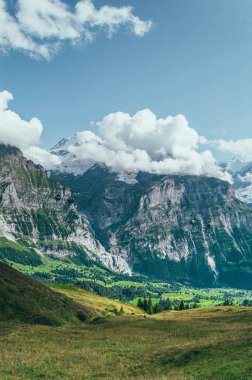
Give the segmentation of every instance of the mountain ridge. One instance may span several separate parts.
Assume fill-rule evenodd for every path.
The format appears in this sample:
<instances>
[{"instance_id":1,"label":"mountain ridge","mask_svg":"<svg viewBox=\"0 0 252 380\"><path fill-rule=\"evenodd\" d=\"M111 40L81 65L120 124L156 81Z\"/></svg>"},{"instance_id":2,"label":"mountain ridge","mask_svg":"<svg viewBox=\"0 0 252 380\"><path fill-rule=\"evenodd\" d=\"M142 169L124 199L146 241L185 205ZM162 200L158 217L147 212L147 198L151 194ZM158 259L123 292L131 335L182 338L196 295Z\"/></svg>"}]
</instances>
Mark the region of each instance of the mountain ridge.
<instances>
[{"instance_id":1,"label":"mountain ridge","mask_svg":"<svg viewBox=\"0 0 252 380\"><path fill-rule=\"evenodd\" d=\"M138 173L136 178L137 182L129 184L122 181L118 181L117 174L103 167L97 166L78 176L56 173L51 175L65 184L71 184L79 210L85 214L98 238L107 250L123 257L129 264L133 271L158 278L176 281L187 281L195 284L208 286L216 284L222 284L252 286L251 267L251 235L252 217L251 210L243 203L236 199L233 187L226 182L213 178L190 176L168 176L143 173Z\"/></svg>"},{"instance_id":2,"label":"mountain ridge","mask_svg":"<svg viewBox=\"0 0 252 380\"><path fill-rule=\"evenodd\" d=\"M124 268L127 272L127 265L119 258L113 258L102 246L95 238L87 223L81 217L76 208L71 193L69 189L51 180L47 175L42 167L25 158L18 149L0 144L0 236L8 239L11 241L17 241L21 240L27 246L32 248L35 254L47 254L62 256L72 256L78 254L74 248L79 247L83 255L91 258L92 260L100 262L110 269L116 270Z\"/></svg>"},{"instance_id":3,"label":"mountain ridge","mask_svg":"<svg viewBox=\"0 0 252 380\"><path fill-rule=\"evenodd\" d=\"M233 159L227 161L219 162L218 165L221 170L222 171L230 174L230 179L232 179L236 194L236 197L240 200L248 204L252 207L252 163L244 161L234 157ZM70 137L61 139L50 151L52 154L56 155L62 159L61 164L57 165L54 170L63 173L67 173L77 175L82 175L92 167L97 165L95 162L95 158L92 160L79 160L68 148L72 146L74 147L79 146L78 139L78 134L76 133ZM136 181L137 172L116 171L113 169L108 169L117 173L118 180L130 183L135 183ZM106 165L97 164L101 167Z\"/></svg>"},{"instance_id":4,"label":"mountain ridge","mask_svg":"<svg viewBox=\"0 0 252 380\"><path fill-rule=\"evenodd\" d=\"M219 285L252 287L252 231L252 212L247 205L236 198L234 188L227 182L215 178L200 176L188 176L162 175L140 172L132 179L126 181L105 166L94 165L81 175L69 174L65 172L50 172L49 179L43 168L24 158L20 151L10 147L0 146L0 203L0 236L21 245L22 257L24 261L29 253L35 263L43 254L59 258L79 258L80 266L87 258L94 262L101 263L114 272L143 275L160 281L190 283L196 286L212 286ZM7 260L17 256L14 246L3 240L1 256L5 255Z\"/></svg>"}]
</instances>

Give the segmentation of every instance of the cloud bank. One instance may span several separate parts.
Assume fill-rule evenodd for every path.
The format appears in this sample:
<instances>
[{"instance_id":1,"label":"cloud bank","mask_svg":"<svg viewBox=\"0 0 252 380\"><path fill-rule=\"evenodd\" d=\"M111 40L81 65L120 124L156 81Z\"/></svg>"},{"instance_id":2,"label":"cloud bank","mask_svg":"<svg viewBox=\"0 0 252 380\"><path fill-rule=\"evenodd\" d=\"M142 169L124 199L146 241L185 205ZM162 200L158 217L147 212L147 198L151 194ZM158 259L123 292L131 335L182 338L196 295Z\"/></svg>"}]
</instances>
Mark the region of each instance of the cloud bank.
<instances>
[{"instance_id":1,"label":"cloud bank","mask_svg":"<svg viewBox=\"0 0 252 380\"><path fill-rule=\"evenodd\" d=\"M108 115L97 123L98 130L97 134L90 131L84 131L76 134L73 145L70 140L66 149L77 162L99 163L107 166L118 172L126 171L131 173L141 171L164 174L195 175L201 175L215 177L227 180L230 180L230 176L220 170L212 154L208 149L203 152L197 152L202 139L194 129L190 128L184 115L169 116L164 119L159 119L149 109L145 109L132 116L126 113L119 112Z\"/></svg>"},{"instance_id":2,"label":"cloud bank","mask_svg":"<svg viewBox=\"0 0 252 380\"><path fill-rule=\"evenodd\" d=\"M29 120L25 120L8 107L13 95L7 91L1 91L0 96L0 142L16 146L21 149L25 156L49 170L56 169L71 171L75 168L87 168L97 163L106 165L114 171L120 173L135 173L142 171L163 174L192 175L200 175L219 178L224 180L231 181L229 174L223 172L217 164L212 152L208 149L201 151L204 144L212 145L213 141L209 142L195 130L189 126L187 119L183 115L171 116L164 118L159 118L148 109L139 111L133 115L121 112L111 113L95 124L96 133L90 130L86 130L78 133L58 146L50 152L40 147L43 126L40 120L34 117ZM252 138L234 141L216 140L214 144L218 149L239 155L245 159L252 161ZM60 154L63 149L64 155Z\"/></svg>"},{"instance_id":3,"label":"cloud bank","mask_svg":"<svg viewBox=\"0 0 252 380\"><path fill-rule=\"evenodd\" d=\"M80 0L72 7L62 0L14 0L14 6L11 7L8 0L0 0L0 50L7 51L11 49L25 51L31 56L49 59L55 54L64 42L69 42L73 44L81 43L82 41L89 42L93 40L97 31L102 30L110 37L121 27L125 28L130 32L137 36L141 37L151 30L152 24L150 20L144 21L134 14L133 8L129 6L116 7L104 5L98 9L95 7L92 0Z\"/></svg>"},{"instance_id":4,"label":"cloud bank","mask_svg":"<svg viewBox=\"0 0 252 380\"><path fill-rule=\"evenodd\" d=\"M232 154L240 156L243 160L248 161L252 161L252 138L246 138L248 139L230 140L229 141L223 140L216 140L212 143L221 151L224 152L232 153Z\"/></svg>"}]
</instances>

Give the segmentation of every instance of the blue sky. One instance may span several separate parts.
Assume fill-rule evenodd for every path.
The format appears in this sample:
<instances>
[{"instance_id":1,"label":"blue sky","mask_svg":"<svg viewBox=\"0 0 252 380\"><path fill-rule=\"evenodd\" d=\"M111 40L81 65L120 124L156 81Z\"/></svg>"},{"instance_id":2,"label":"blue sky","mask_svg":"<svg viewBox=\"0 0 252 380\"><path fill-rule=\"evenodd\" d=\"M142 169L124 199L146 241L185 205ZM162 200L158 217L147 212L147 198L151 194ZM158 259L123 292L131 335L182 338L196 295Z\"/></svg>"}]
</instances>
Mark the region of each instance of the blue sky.
<instances>
[{"instance_id":1,"label":"blue sky","mask_svg":"<svg viewBox=\"0 0 252 380\"><path fill-rule=\"evenodd\" d=\"M154 24L152 30L143 37L139 37L121 30L109 39L102 33L98 33L93 43L75 47L66 44L50 62L43 59L33 59L22 52L13 50L0 56L0 79L1 89L10 91L15 97L11 107L26 120L36 115L42 122L44 127L42 145L48 149L63 137L88 128L91 121L98 121L111 112L120 111L132 113L148 107L159 117L181 113L189 119L190 126L209 139L222 138L226 140L251 137L252 110L252 0L116 0L112 1L108 0L107 4L116 6L133 5L135 14L143 20L151 19ZM97 7L105 2L95 0Z\"/></svg>"}]
</instances>

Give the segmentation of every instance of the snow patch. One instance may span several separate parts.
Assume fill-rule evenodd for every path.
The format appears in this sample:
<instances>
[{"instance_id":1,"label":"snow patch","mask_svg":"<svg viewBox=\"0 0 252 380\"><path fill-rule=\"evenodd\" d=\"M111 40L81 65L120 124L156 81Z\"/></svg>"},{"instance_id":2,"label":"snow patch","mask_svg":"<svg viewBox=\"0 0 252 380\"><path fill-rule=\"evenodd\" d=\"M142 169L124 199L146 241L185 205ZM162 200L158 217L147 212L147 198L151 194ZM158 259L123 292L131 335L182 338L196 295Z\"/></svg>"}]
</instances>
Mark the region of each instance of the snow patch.
<instances>
[{"instance_id":1,"label":"snow patch","mask_svg":"<svg viewBox=\"0 0 252 380\"><path fill-rule=\"evenodd\" d=\"M118 173L116 180L119 181L120 181L124 182L128 184L135 184L139 181L136 180L137 173L131 173L122 172Z\"/></svg>"}]
</instances>

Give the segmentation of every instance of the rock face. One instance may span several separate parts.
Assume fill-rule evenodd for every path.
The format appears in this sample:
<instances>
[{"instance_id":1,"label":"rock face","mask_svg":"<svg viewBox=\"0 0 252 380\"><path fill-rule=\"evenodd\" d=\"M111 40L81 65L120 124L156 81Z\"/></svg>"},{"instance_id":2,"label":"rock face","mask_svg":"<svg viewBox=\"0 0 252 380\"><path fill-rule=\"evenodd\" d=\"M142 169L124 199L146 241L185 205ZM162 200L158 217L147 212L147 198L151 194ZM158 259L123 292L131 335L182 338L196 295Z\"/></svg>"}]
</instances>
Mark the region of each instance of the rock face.
<instances>
[{"instance_id":1,"label":"rock face","mask_svg":"<svg viewBox=\"0 0 252 380\"><path fill-rule=\"evenodd\" d=\"M234 190L228 183L217 179L192 176L161 176L153 174L139 173L133 181L124 181L118 174L114 173L103 167L94 166L83 174L76 176L64 173L55 173L51 176L58 179L62 184L71 186L79 209L88 219L95 234L107 251L121 258L127 262L134 272L143 274L168 281L182 281L201 286L226 285L241 287L252 287L252 211L243 203L236 198Z\"/></svg>"},{"instance_id":2,"label":"rock face","mask_svg":"<svg viewBox=\"0 0 252 380\"><path fill-rule=\"evenodd\" d=\"M103 263L107 268L117 271L130 273L128 265L122 258L106 252L103 246L94 238L93 234L88 225L82 218L76 209L70 190L55 182L49 179L43 168L24 158L22 154L18 149L0 144L0 237L15 241L19 241L34 248L39 254L48 254L62 256L69 256L80 255L82 258L86 256L96 261Z\"/></svg>"}]
</instances>

